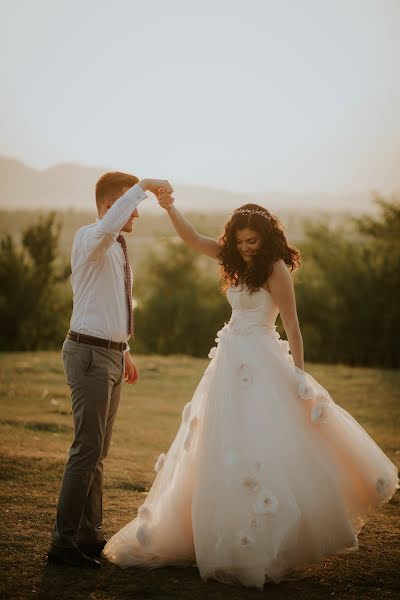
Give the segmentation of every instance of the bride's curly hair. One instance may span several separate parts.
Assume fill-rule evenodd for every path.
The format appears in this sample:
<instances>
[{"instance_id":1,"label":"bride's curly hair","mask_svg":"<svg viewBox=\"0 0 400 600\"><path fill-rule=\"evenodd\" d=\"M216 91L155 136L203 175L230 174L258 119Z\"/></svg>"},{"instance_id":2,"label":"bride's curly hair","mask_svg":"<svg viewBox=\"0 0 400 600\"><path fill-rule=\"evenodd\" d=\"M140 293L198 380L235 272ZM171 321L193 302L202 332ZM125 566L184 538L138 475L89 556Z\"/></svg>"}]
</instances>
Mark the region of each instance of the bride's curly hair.
<instances>
[{"instance_id":1,"label":"bride's curly hair","mask_svg":"<svg viewBox=\"0 0 400 600\"><path fill-rule=\"evenodd\" d=\"M245 285L251 292L258 291L266 282L272 271L274 262L281 258L292 272L300 266L300 254L299 250L288 244L283 228L279 220L266 209L256 204L248 203L235 210L225 225L224 232L219 241L221 248L219 257L222 275L222 281L225 289L229 286ZM262 238L262 246L254 256L252 266L249 268L237 249L236 232L245 228L249 228L258 232Z\"/></svg>"}]
</instances>

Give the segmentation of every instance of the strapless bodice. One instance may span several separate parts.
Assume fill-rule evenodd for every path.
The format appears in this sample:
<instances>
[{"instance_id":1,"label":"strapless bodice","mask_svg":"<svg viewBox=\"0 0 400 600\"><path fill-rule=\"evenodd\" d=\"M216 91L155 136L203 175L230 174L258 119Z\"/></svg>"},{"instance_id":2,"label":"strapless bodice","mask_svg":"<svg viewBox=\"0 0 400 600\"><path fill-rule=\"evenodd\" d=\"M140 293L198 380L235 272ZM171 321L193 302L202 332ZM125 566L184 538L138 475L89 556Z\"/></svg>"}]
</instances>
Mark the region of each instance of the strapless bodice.
<instances>
[{"instance_id":1,"label":"strapless bodice","mask_svg":"<svg viewBox=\"0 0 400 600\"><path fill-rule=\"evenodd\" d=\"M228 287L226 293L227 298L232 308L232 314L228 326L232 328L244 328L258 326L270 329L275 330L275 322L279 312L278 308L269 292L262 288L255 292L251 293L247 288L239 287Z\"/></svg>"}]
</instances>

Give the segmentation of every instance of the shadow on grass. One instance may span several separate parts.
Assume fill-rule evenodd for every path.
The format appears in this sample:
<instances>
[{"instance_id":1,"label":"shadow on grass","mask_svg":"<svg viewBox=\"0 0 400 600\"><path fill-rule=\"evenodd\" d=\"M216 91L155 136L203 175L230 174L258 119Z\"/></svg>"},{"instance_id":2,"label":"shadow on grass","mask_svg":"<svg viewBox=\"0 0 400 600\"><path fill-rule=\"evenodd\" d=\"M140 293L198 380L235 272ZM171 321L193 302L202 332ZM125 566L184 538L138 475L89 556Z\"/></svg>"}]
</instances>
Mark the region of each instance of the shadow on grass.
<instances>
[{"instance_id":1,"label":"shadow on grass","mask_svg":"<svg viewBox=\"0 0 400 600\"><path fill-rule=\"evenodd\" d=\"M63 600L68 599L80 600L98 598L111 600L133 598L137 599L166 600L172 599L187 600L247 600L266 597L272 600L309 600L325 598L328 588L315 578L293 582L283 582L278 585L271 583L266 584L263 593L256 589L237 586L232 587L215 581L202 582L197 568L175 568L171 567L152 570L132 568L124 569L111 565L102 558L103 568L98 571L81 570L45 564L37 592L39 597L44 600L51 599Z\"/></svg>"},{"instance_id":2,"label":"shadow on grass","mask_svg":"<svg viewBox=\"0 0 400 600\"><path fill-rule=\"evenodd\" d=\"M106 484L106 488L111 489L118 489L126 491L141 492L148 492L148 486L143 483L136 482L122 481L116 481L111 483Z\"/></svg>"}]
</instances>

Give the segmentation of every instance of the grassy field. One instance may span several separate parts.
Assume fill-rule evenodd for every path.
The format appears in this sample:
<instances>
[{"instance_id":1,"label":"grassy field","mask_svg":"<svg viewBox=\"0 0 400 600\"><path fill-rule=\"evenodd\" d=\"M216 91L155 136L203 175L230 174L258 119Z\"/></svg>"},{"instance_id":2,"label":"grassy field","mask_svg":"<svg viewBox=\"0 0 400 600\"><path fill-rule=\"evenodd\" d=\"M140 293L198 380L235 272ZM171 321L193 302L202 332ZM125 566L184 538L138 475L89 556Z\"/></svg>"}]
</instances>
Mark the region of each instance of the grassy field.
<instances>
[{"instance_id":1,"label":"grassy field","mask_svg":"<svg viewBox=\"0 0 400 600\"><path fill-rule=\"evenodd\" d=\"M272 600L367 599L400 598L399 494L366 524L359 537L359 551L351 555L331 557L313 568L311 576L301 581L267 585L264 592L202 582L196 569L165 568L152 571L137 569L122 570L106 563L100 572L84 572L47 565L45 557L53 524L60 481L72 433L69 392L64 380L59 353L42 352L34 354L0 354L0 440L1 580L0 597L5 598L85 599L102 600L135 598L167 600L172 598L197 600L248 599L266 597ZM190 399L207 361L182 357L153 357L138 356L138 363L141 370L141 382L135 387L126 386L115 426L110 455L106 462L105 529L108 537L133 517L154 477L153 465L160 452L167 450L179 423L182 407ZM400 465L400 374L392 371L309 365L308 371L329 389L334 399L357 419L396 464Z\"/></svg>"}]
</instances>

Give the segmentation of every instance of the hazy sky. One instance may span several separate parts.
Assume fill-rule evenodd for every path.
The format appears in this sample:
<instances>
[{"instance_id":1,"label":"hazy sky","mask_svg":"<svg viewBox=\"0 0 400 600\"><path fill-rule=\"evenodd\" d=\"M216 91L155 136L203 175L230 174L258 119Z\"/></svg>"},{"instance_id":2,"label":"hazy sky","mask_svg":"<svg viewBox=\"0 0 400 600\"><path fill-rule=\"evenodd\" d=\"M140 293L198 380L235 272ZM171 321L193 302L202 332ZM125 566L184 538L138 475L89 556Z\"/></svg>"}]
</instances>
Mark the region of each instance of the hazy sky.
<instances>
[{"instance_id":1,"label":"hazy sky","mask_svg":"<svg viewBox=\"0 0 400 600\"><path fill-rule=\"evenodd\" d=\"M77 0L0 0L0 154L16 157L39 169L61 162L78 162L134 172L140 176L168 177L174 182L199 184L240 191L331 192L358 192L374 188L388 194L400 188L400 0Z\"/></svg>"}]
</instances>

